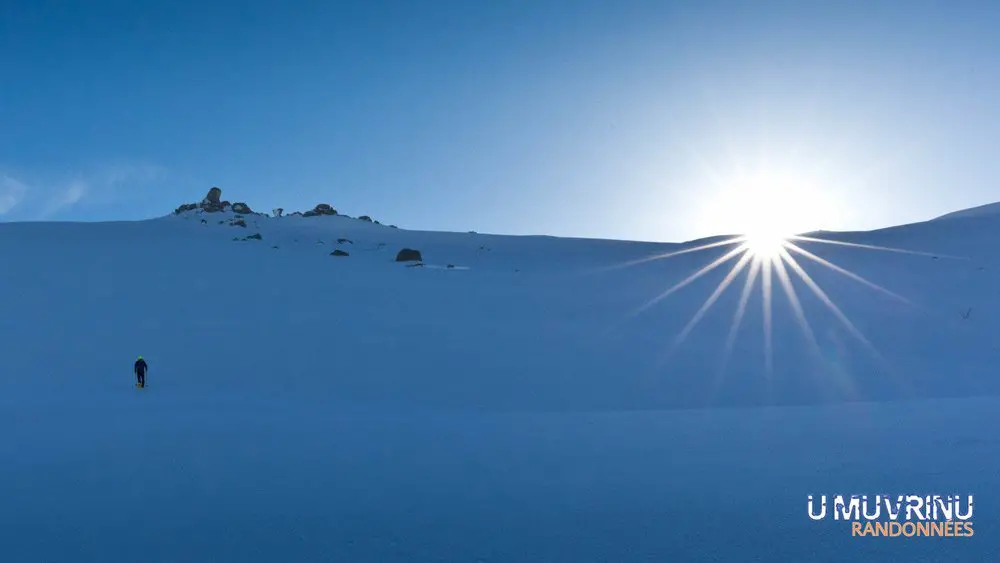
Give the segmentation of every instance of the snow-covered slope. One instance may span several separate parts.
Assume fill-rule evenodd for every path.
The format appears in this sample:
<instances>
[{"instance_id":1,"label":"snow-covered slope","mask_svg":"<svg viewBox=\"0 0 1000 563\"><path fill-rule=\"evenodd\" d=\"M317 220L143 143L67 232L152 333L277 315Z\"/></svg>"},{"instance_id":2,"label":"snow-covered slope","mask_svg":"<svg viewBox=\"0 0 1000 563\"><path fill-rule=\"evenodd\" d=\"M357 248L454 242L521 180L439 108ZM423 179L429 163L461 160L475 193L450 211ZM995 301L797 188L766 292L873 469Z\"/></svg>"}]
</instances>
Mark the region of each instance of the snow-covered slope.
<instances>
[{"instance_id":1,"label":"snow-covered slope","mask_svg":"<svg viewBox=\"0 0 1000 563\"><path fill-rule=\"evenodd\" d=\"M868 233L824 233L826 239L924 252L916 255L802 241L797 245L903 297L905 302L809 260L798 260L838 309L832 310L791 271L796 295L816 342L812 346L775 274L770 359L765 346L763 297L751 292L729 355L726 344L746 275L739 276L677 346L672 345L725 276L735 259L636 314L644 304L730 250L727 246L634 263L692 246L593 240L406 231L343 217L245 217L246 227L232 226L232 214L188 212L142 222L0 224L0 418L1 541L7 561L715 561L980 560L1000 545L984 515L976 538L914 542L852 538L842 523L809 521L804 510L806 494L872 492L975 494L984 514L996 503L1000 348L1000 220L979 218L916 224ZM151 365L148 389L132 388L131 363L141 353ZM421 250L424 268L393 260L402 247Z\"/></svg>"},{"instance_id":2,"label":"snow-covered slope","mask_svg":"<svg viewBox=\"0 0 1000 563\"><path fill-rule=\"evenodd\" d=\"M946 214L935 219L935 220L964 218L990 216L995 216L1000 215L1000 202L997 202L957 211Z\"/></svg>"}]
</instances>

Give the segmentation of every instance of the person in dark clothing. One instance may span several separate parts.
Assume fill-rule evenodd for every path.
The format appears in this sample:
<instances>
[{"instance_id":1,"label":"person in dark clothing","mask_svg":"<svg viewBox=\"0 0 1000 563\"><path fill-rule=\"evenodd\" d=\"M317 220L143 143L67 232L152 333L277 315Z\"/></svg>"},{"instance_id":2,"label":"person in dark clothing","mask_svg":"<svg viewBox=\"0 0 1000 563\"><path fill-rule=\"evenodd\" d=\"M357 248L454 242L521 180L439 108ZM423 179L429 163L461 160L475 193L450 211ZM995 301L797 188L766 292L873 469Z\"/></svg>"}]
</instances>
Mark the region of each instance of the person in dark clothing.
<instances>
[{"instance_id":1,"label":"person in dark clothing","mask_svg":"<svg viewBox=\"0 0 1000 563\"><path fill-rule=\"evenodd\" d=\"M140 355L135 363L134 368L134 372L137 378L137 386L141 388L145 386L145 377L148 367L146 363Z\"/></svg>"}]
</instances>

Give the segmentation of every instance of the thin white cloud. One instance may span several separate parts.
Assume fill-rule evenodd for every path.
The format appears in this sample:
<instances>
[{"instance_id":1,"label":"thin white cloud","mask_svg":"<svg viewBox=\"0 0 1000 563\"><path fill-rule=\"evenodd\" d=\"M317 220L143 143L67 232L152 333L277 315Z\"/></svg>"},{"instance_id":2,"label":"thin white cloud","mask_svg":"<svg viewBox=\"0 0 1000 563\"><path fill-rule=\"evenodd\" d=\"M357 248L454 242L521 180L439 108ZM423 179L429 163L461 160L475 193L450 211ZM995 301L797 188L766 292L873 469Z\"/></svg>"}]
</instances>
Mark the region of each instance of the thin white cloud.
<instances>
[{"instance_id":1,"label":"thin white cloud","mask_svg":"<svg viewBox=\"0 0 1000 563\"><path fill-rule=\"evenodd\" d=\"M22 182L5 174L0 176L0 216L7 214L22 201L29 190L28 186Z\"/></svg>"},{"instance_id":2,"label":"thin white cloud","mask_svg":"<svg viewBox=\"0 0 1000 563\"><path fill-rule=\"evenodd\" d=\"M77 178L65 185L57 187L57 191L46 208L43 216L50 216L60 211L75 205L84 199L90 191L90 186L85 180Z\"/></svg>"},{"instance_id":3,"label":"thin white cloud","mask_svg":"<svg viewBox=\"0 0 1000 563\"><path fill-rule=\"evenodd\" d=\"M166 174L166 170L161 166L150 164L126 164L121 163L108 166L102 172L102 182L110 186L119 186L125 184L143 184L155 181L162 178Z\"/></svg>"},{"instance_id":4,"label":"thin white cloud","mask_svg":"<svg viewBox=\"0 0 1000 563\"><path fill-rule=\"evenodd\" d=\"M148 189L158 181L163 179L167 174L166 169L158 165L143 163L124 163L118 162L95 167L87 174L79 178L87 184L86 194L87 202L94 205L101 205L118 204L129 201L137 201L148 197Z\"/></svg>"},{"instance_id":5,"label":"thin white cloud","mask_svg":"<svg viewBox=\"0 0 1000 563\"><path fill-rule=\"evenodd\" d=\"M114 204L143 197L142 189L166 176L166 169L156 165L140 163L113 163L104 165L91 166L89 170L58 179L40 180L26 180L22 175L14 176L0 171L0 217L17 207L17 216L36 219L47 219L83 203L90 206Z\"/></svg>"}]
</instances>

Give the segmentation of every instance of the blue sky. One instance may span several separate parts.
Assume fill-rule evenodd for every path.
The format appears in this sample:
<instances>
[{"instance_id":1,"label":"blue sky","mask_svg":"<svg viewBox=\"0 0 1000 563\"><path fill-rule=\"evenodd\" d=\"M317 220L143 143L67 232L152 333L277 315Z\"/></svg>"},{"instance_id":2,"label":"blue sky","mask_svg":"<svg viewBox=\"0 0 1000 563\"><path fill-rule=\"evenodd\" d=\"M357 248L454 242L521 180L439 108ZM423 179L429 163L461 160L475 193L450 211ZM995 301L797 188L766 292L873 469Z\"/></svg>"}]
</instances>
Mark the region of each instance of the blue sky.
<instances>
[{"instance_id":1,"label":"blue sky","mask_svg":"<svg viewBox=\"0 0 1000 563\"><path fill-rule=\"evenodd\" d=\"M742 215L757 213L796 229L866 229L925 219L953 210L999 200L995 147L1000 146L1000 10L986 2L687 2L612 0L404 1L174 2L9 0L0 11L0 220L81 220L138 219L161 215L218 185L226 198L260 209L304 209L324 201L351 215L366 214L408 228L660 240L678 240L740 231ZM762 184L780 184L778 200L755 196Z\"/></svg>"}]
</instances>

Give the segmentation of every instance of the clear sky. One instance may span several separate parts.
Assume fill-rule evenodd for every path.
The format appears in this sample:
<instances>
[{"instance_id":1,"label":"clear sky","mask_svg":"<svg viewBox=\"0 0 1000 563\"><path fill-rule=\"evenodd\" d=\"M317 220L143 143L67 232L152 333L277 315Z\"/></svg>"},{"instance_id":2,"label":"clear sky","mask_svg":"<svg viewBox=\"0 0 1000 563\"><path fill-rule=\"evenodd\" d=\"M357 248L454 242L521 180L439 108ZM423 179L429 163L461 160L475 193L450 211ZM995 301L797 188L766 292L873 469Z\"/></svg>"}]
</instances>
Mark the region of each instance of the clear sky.
<instances>
[{"instance_id":1,"label":"clear sky","mask_svg":"<svg viewBox=\"0 0 1000 563\"><path fill-rule=\"evenodd\" d=\"M765 216L792 229L868 229L931 218L949 211L1000 200L1000 4L988 2L934 1L753 2L592 0L278 1L6 0L0 4L0 220L80 220L139 219L165 214L181 203L197 201L212 185L260 210L309 208L320 202L409 228L673 241L742 231L748 215Z\"/></svg>"}]
</instances>

